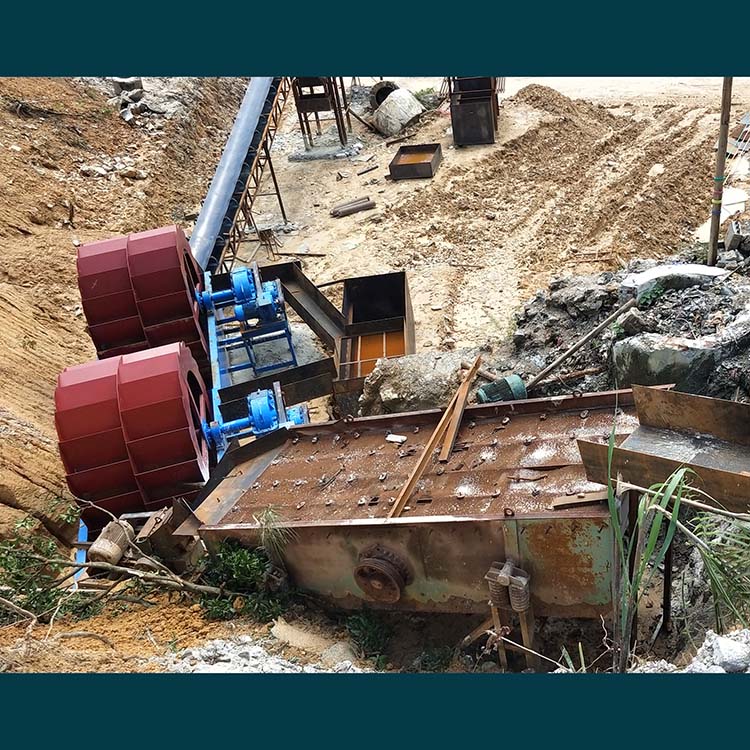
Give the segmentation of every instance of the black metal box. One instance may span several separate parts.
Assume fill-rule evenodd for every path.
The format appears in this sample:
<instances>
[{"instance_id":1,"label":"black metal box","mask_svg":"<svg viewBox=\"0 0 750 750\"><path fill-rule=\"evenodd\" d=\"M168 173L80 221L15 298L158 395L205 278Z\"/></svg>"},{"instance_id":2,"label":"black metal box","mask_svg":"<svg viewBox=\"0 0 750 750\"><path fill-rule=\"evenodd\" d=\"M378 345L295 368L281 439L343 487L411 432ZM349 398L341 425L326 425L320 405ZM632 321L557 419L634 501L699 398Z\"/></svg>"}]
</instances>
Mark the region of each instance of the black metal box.
<instances>
[{"instance_id":1,"label":"black metal box","mask_svg":"<svg viewBox=\"0 0 750 750\"><path fill-rule=\"evenodd\" d=\"M399 148L389 167L390 175L393 180L423 178L429 178L433 177L442 159L442 151L439 143L428 144L406 145Z\"/></svg>"},{"instance_id":2,"label":"black metal box","mask_svg":"<svg viewBox=\"0 0 750 750\"><path fill-rule=\"evenodd\" d=\"M492 99L488 98L483 100L475 97L477 95L455 94L452 98L450 109L454 143L458 146L486 144L491 144L495 142L495 114Z\"/></svg>"}]
</instances>

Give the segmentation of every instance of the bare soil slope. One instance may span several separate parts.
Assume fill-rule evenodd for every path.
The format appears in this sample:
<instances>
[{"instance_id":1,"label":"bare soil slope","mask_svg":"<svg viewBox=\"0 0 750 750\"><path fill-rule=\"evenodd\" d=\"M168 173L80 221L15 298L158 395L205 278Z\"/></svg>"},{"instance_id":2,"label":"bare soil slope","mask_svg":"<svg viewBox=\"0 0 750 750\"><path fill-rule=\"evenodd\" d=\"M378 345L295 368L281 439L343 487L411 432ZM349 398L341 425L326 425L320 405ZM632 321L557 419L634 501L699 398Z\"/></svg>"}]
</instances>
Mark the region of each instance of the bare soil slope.
<instances>
[{"instance_id":1,"label":"bare soil slope","mask_svg":"<svg viewBox=\"0 0 750 750\"><path fill-rule=\"evenodd\" d=\"M204 195L244 90L238 79L195 79L182 112L170 120L151 118L142 127L129 127L107 103L105 93L67 79L0 79L0 312L3 322L0 338L0 539L27 513L31 513L55 535L64 537L72 531L59 520L60 498L66 493L53 422L53 393L58 373L65 367L91 359L95 351L85 331L76 280L75 243L176 222L184 223ZM104 169L102 176L88 167Z\"/></svg>"}]
</instances>

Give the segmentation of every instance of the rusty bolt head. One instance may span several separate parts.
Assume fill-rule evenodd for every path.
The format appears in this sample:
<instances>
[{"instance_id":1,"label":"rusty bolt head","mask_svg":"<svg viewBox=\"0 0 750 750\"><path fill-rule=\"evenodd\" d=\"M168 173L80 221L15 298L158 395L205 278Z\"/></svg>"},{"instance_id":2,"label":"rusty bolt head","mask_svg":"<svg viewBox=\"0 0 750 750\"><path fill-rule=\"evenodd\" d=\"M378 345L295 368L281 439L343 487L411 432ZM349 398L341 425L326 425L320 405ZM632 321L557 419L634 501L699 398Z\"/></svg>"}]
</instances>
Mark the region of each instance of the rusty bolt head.
<instances>
[{"instance_id":1,"label":"rusty bolt head","mask_svg":"<svg viewBox=\"0 0 750 750\"><path fill-rule=\"evenodd\" d=\"M502 425L507 425L510 421L510 417L508 416L504 416L501 422Z\"/></svg>"},{"instance_id":2,"label":"rusty bolt head","mask_svg":"<svg viewBox=\"0 0 750 750\"><path fill-rule=\"evenodd\" d=\"M579 415L581 419L586 419L589 415L589 411L587 410L583 410Z\"/></svg>"},{"instance_id":3,"label":"rusty bolt head","mask_svg":"<svg viewBox=\"0 0 750 750\"><path fill-rule=\"evenodd\" d=\"M512 517L516 514L515 513L513 509L508 507L504 507L503 512L505 517Z\"/></svg>"}]
</instances>

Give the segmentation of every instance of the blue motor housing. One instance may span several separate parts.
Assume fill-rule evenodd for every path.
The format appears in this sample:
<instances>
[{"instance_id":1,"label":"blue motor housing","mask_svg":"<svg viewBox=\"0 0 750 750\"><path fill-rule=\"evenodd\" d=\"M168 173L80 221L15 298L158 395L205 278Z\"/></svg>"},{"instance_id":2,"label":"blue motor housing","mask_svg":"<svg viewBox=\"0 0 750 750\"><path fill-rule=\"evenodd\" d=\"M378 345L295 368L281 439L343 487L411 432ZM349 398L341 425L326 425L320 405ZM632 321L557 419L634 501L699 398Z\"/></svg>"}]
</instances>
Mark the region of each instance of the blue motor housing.
<instances>
[{"instance_id":1,"label":"blue motor housing","mask_svg":"<svg viewBox=\"0 0 750 750\"><path fill-rule=\"evenodd\" d=\"M259 283L255 266L231 272L230 281L231 289L212 292L203 292L196 294L201 308L207 311L229 306L233 308L234 320L245 322L252 320L259 320L264 323L272 322L283 316L283 298L278 279Z\"/></svg>"},{"instance_id":2,"label":"blue motor housing","mask_svg":"<svg viewBox=\"0 0 750 750\"><path fill-rule=\"evenodd\" d=\"M249 416L252 421L252 429L255 434L262 434L274 430L279 426L278 413L273 392L270 388L266 390L259 390L247 397Z\"/></svg>"},{"instance_id":3,"label":"blue motor housing","mask_svg":"<svg viewBox=\"0 0 750 750\"><path fill-rule=\"evenodd\" d=\"M222 422L220 417L210 424L204 422L202 428L207 442L221 454L225 451L231 438L247 437L251 435L260 436L275 430L281 426L277 404L277 398L273 389L257 390L246 397L248 416L226 422ZM307 423L308 419L307 409L305 405L298 405L284 409L285 424L301 425ZM279 389L279 403L282 405Z\"/></svg>"},{"instance_id":4,"label":"blue motor housing","mask_svg":"<svg viewBox=\"0 0 750 750\"><path fill-rule=\"evenodd\" d=\"M295 425L302 425L308 423L308 414L307 407L302 404L286 408L286 413L287 421Z\"/></svg>"}]
</instances>

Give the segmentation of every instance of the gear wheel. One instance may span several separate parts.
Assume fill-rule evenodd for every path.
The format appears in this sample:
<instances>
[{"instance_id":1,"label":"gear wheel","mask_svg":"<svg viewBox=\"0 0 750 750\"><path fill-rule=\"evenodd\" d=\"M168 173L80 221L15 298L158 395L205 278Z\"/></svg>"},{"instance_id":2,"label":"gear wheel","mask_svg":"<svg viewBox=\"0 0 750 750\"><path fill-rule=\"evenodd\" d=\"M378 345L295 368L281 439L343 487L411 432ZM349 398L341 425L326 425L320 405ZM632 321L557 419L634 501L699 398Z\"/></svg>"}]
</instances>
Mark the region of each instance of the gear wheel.
<instances>
[{"instance_id":1,"label":"gear wheel","mask_svg":"<svg viewBox=\"0 0 750 750\"><path fill-rule=\"evenodd\" d=\"M370 600L390 604L398 602L406 585L412 580L407 567L398 555L390 550L379 545L375 545L362 553L359 562L354 571L354 577L358 586Z\"/></svg>"}]
</instances>

